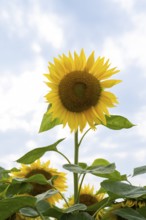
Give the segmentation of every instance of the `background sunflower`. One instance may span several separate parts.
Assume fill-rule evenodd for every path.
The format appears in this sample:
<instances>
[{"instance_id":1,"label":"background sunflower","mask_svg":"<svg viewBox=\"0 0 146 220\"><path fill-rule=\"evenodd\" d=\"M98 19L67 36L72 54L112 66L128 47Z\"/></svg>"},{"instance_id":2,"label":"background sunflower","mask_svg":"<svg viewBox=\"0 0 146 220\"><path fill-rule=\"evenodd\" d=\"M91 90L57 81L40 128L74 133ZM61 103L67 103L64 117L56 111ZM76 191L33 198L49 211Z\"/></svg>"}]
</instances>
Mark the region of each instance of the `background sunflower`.
<instances>
[{"instance_id":1,"label":"background sunflower","mask_svg":"<svg viewBox=\"0 0 146 220\"><path fill-rule=\"evenodd\" d=\"M66 182L66 174L62 172L58 172L57 169L56 169L49 167L50 165L50 161L49 161L42 163L41 164L40 160L38 160L33 163L29 165L22 164L19 172L11 172L12 179L13 178L27 178L36 174L42 174L48 180L50 180L53 176L57 176L56 177L52 182L53 186L49 184L50 183L44 185L36 183L31 183L31 187L32 186L30 191L29 194L35 196L44 192L50 189L54 188L61 192L63 192L65 191L67 187ZM55 204L55 202L57 202L61 199L62 199L61 195L58 193L57 193L46 199L51 204Z\"/></svg>"}]
</instances>

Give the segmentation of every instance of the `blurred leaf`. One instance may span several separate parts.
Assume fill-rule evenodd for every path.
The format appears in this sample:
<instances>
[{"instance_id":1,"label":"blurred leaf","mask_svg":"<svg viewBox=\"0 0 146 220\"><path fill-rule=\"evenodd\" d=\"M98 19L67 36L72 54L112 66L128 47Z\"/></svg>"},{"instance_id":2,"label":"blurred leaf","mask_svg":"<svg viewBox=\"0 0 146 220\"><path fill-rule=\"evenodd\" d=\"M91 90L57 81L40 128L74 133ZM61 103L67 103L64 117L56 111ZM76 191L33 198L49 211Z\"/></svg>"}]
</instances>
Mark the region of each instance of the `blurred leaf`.
<instances>
[{"instance_id":1,"label":"blurred leaf","mask_svg":"<svg viewBox=\"0 0 146 220\"><path fill-rule=\"evenodd\" d=\"M5 220L12 215L17 212L18 212L18 210L24 207L34 207L35 205L36 199L34 197L26 196L20 196L18 197L12 198L0 200L0 220Z\"/></svg>"},{"instance_id":2,"label":"blurred leaf","mask_svg":"<svg viewBox=\"0 0 146 220\"><path fill-rule=\"evenodd\" d=\"M63 210L55 206L51 207L48 207L50 208L46 209L45 213L44 211L43 214L45 216L53 217L57 219L61 219L60 218L63 214Z\"/></svg>"},{"instance_id":3,"label":"blurred leaf","mask_svg":"<svg viewBox=\"0 0 146 220\"><path fill-rule=\"evenodd\" d=\"M87 206L83 204L76 204L64 210L64 213L70 213L76 211L82 210L86 210L87 208Z\"/></svg>"},{"instance_id":4,"label":"blurred leaf","mask_svg":"<svg viewBox=\"0 0 146 220\"><path fill-rule=\"evenodd\" d=\"M144 174L146 173L146 166L142 166L140 167L134 168L134 171L133 176Z\"/></svg>"},{"instance_id":5,"label":"blurred leaf","mask_svg":"<svg viewBox=\"0 0 146 220\"><path fill-rule=\"evenodd\" d=\"M31 176L28 178L17 178L13 179L12 183L26 182L33 183L37 183L43 185L48 184L48 182L44 175L42 174L36 174L32 176Z\"/></svg>"},{"instance_id":6,"label":"blurred leaf","mask_svg":"<svg viewBox=\"0 0 146 220\"><path fill-rule=\"evenodd\" d=\"M37 202L42 201L40 200L44 200L58 193L60 191L53 189L51 189L43 193L36 196L37 200Z\"/></svg>"},{"instance_id":7,"label":"blurred leaf","mask_svg":"<svg viewBox=\"0 0 146 220\"><path fill-rule=\"evenodd\" d=\"M118 180L116 181L120 180L118 181L122 180L120 181L124 180L128 180L127 179L126 175L121 175L119 171L115 170L114 171L114 172L107 174L98 174L98 176L105 178L107 178L111 180ZM98 158L97 160L96 158L92 164L92 166L99 166L101 165L106 166L110 164L110 162L102 158Z\"/></svg>"},{"instance_id":8,"label":"blurred leaf","mask_svg":"<svg viewBox=\"0 0 146 220\"><path fill-rule=\"evenodd\" d=\"M123 208L115 210L113 213L125 219L130 220L146 220L146 218L145 218L139 213L135 210L131 208L126 207L128 208Z\"/></svg>"},{"instance_id":9,"label":"blurred leaf","mask_svg":"<svg viewBox=\"0 0 146 220\"><path fill-rule=\"evenodd\" d=\"M85 173L86 173L86 169L84 169L78 165L72 164L65 164L64 163L63 168L74 173L82 173L80 174Z\"/></svg>"},{"instance_id":10,"label":"blurred leaf","mask_svg":"<svg viewBox=\"0 0 146 220\"><path fill-rule=\"evenodd\" d=\"M84 169L85 169L89 166L87 164L83 162L79 162L79 166Z\"/></svg>"},{"instance_id":11,"label":"blurred leaf","mask_svg":"<svg viewBox=\"0 0 146 220\"><path fill-rule=\"evenodd\" d=\"M21 214L28 217L37 217L38 215L38 213L35 209L28 207L24 208L23 208L19 210L20 214Z\"/></svg>"},{"instance_id":12,"label":"blurred leaf","mask_svg":"<svg viewBox=\"0 0 146 220\"><path fill-rule=\"evenodd\" d=\"M62 216L61 216L60 220L94 220L94 218L92 216L85 212L80 212L82 213L70 214L65 214Z\"/></svg>"},{"instance_id":13,"label":"blurred leaf","mask_svg":"<svg viewBox=\"0 0 146 220\"><path fill-rule=\"evenodd\" d=\"M52 113L48 113L48 111L47 109L47 111L43 116L43 118L40 126L39 133L46 131L47 131L58 125L62 124L59 120L58 118L54 119L52 119ZM48 110L50 108L51 108L51 105L49 105Z\"/></svg>"},{"instance_id":14,"label":"blurred leaf","mask_svg":"<svg viewBox=\"0 0 146 220\"><path fill-rule=\"evenodd\" d=\"M106 120L107 124L105 126L109 128L114 130L127 129L132 127L135 126L135 125L131 123L128 119L122 116L118 115L109 115L111 116L106 116Z\"/></svg>"},{"instance_id":15,"label":"blurred leaf","mask_svg":"<svg viewBox=\"0 0 146 220\"><path fill-rule=\"evenodd\" d=\"M101 187L105 188L107 192L107 193L111 193L118 196L120 198L137 198L146 194L146 189L142 187L133 186L125 183L123 183L119 181L112 181L106 180L101 183Z\"/></svg>"},{"instance_id":16,"label":"blurred leaf","mask_svg":"<svg viewBox=\"0 0 146 220\"><path fill-rule=\"evenodd\" d=\"M103 165L92 166L88 167L89 172L97 176L99 176L112 173L115 171L115 165L116 164L112 163L105 166Z\"/></svg>"},{"instance_id":17,"label":"blurred leaf","mask_svg":"<svg viewBox=\"0 0 146 220\"><path fill-rule=\"evenodd\" d=\"M110 164L106 166L91 166L86 168L88 169L84 169L78 165L72 164L66 164L62 166L65 167L63 168L74 173L78 173L82 174L86 173L90 173L98 176L98 174L105 174L109 173L107 174L114 172L115 168L115 164Z\"/></svg>"},{"instance_id":18,"label":"blurred leaf","mask_svg":"<svg viewBox=\"0 0 146 220\"><path fill-rule=\"evenodd\" d=\"M137 209L137 210L140 214L146 218L146 207L144 206L142 207Z\"/></svg>"},{"instance_id":19,"label":"blurred leaf","mask_svg":"<svg viewBox=\"0 0 146 220\"><path fill-rule=\"evenodd\" d=\"M30 191L32 188L32 187L29 183L17 181L17 182L15 181L14 183L12 180L12 182L7 189L6 194L7 197L11 197L17 194L22 194L30 192Z\"/></svg>"},{"instance_id":20,"label":"blurred leaf","mask_svg":"<svg viewBox=\"0 0 146 220\"><path fill-rule=\"evenodd\" d=\"M38 159L46 153L46 152L51 151L57 151L57 150L56 146L62 141L65 139L61 139L59 140L53 144L51 145L39 148L36 148L30 151L16 161L19 163L28 164L34 163L33 162Z\"/></svg>"},{"instance_id":21,"label":"blurred leaf","mask_svg":"<svg viewBox=\"0 0 146 220\"><path fill-rule=\"evenodd\" d=\"M103 208L110 205L112 201L108 199L110 198L108 197L98 202L93 205L91 205L87 207L87 211L94 211L95 212L102 207Z\"/></svg>"}]
</instances>

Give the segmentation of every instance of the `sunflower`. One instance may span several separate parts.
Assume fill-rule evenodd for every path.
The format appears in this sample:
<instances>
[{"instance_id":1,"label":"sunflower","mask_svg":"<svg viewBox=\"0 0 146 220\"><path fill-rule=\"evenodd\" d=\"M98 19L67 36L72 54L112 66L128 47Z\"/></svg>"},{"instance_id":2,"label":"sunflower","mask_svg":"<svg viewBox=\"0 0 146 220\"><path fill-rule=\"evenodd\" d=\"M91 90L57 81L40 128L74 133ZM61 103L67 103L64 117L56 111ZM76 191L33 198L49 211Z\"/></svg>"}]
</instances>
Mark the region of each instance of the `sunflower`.
<instances>
[{"instance_id":1,"label":"sunflower","mask_svg":"<svg viewBox=\"0 0 146 220\"><path fill-rule=\"evenodd\" d=\"M105 115L109 115L108 107L114 107L118 102L116 96L112 93L104 90L115 85L122 80L108 79L108 78L120 71L115 68L110 68L109 60L107 60L103 57L99 57L95 60L93 51L87 60L86 57L83 49L82 49L79 56L75 51L73 57L70 51L68 56L64 55L64 54L58 58L54 58L54 63L49 62L49 73L45 74L49 82L45 82L51 89L45 97L46 97L47 102L51 104L51 108L47 111L52 115L52 119L58 118L65 127L66 123L70 127L71 131L76 131L79 127L81 132L82 132L86 125L88 123L91 128L94 129L96 124L106 124L106 119Z\"/></svg>"},{"instance_id":2,"label":"sunflower","mask_svg":"<svg viewBox=\"0 0 146 220\"><path fill-rule=\"evenodd\" d=\"M66 189L67 188L66 183L66 174L62 172L58 172L57 169L51 168L49 167L50 163L50 161L44 162L46 163L41 163L40 160L38 160L33 163L29 165L26 165L22 164L20 170L16 172L11 172L12 178L28 178L34 175L38 174L42 174L48 180L50 180L53 176L57 176L56 177L53 181L53 187L49 184L50 183L44 185L36 183L31 183L31 189L29 193L31 195L35 196L53 188L54 188L61 192L64 192ZM59 193L58 193L54 195L53 195L46 200L51 204L56 204L54 203L61 199L61 197Z\"/></svg>"},{"instance_id":3,"label":"sunflower","mask_svg":"<svg viewBox=\"0 0 146 220\"><path fill-rule=\"evenodd\" d=\"M103 220L126 220L126 219L120 216L119 216L113 212L119 209L128 207L134 209L134 210L144 207L146 207L146 199L138 199L140 200L132 199L127 199L122 202L116 203L108 210L107 211L107 212L104 217Z\"/></svg>"},{"instance_id":4,"label":"sunflower","mask_svg":"<svg viewBox=\"0 0 146 220\"><path fill-rule=\"evenodd\" d=\"M83 185L85 186L81 188L79 198L79 203L85 204L87 207L95 204L99 202L104 199L105 194L103 193L95 194L94 191L94 187L89 185L89 184L87 185ZM103 210L100 210L96 215L96 220L100 220L103 214ZM74 203L74 196L73 196L71 197L70 197L68 202L69 206L72 206ZM88 213L92 215L93 214L95 213L91 211L88 211Z\"/></svg>"}]
</instances>

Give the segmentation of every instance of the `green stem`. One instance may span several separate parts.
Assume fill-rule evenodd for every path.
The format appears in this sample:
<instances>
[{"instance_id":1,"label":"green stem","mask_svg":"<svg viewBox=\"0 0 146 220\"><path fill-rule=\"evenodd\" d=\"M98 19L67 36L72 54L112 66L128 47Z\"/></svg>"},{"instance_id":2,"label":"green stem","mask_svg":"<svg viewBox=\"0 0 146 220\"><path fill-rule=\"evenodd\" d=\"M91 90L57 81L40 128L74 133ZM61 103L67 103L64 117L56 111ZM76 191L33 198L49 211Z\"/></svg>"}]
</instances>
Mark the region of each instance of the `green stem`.
<instances>
[{"instance_id":1,"label":"green stem","mask_svg":"<svg viewBox=\"0 0 146 220\"><path fill-rule=\"evenodd\" d=\"M71 164L70 160L62 153L61 152L57 150L56 152L58 153L66 159L69 164Z\"/></svg>"},{"instance_id":2,"label":"green stem","mask_svg":"<svg viewBox=\"0 0 146 220\"><path fill-rule=\"evenodd\" d=\"M86 173L84 173L80 182L78 193L78 199L80 194L80 193L83 182L85 177Z\"/></svg>"},{"instance_id":3,"label":"green stem","mask_svg":"<svg viewBox=\"0 0 146 220\"><path fill-rule=\"evenodd\" d=\"M83 139L87 133L92 129L90 127L83 135L80 140L78 146L80 146L82 141L83 141Z\"/></svg>"},{"instance_id":4,"label":"green stem","mask_svg":"<svg viewBox=\"0 0 146 220\"><path fill-rule=\"evenodd\" d=\"M77 130L74 135L74 164L77 165L78 165L79 150L78 137L78 130ZM74 175L74 204L77 204L78 202L78 173L76 173L72 174Z\"/></svg>"}]
</instances>

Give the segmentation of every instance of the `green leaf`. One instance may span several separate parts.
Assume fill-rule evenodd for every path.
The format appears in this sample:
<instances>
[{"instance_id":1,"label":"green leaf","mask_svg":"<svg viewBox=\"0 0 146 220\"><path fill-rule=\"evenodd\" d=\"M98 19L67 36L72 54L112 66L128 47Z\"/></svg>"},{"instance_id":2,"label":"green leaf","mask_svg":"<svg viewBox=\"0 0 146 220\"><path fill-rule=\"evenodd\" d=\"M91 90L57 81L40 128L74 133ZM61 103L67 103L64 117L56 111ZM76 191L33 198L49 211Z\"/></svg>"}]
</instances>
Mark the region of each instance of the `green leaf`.
<instances>
[{"instance_id":1,"label":"green leaf","mask_svg":"<svg viewBox=\"0 0 146 220\"><path fill-rule=\"evenodd\" d=\"M72 164L65 164L64 163L63 168L74 173L80 173L81 174L86 173L86 169L84 169L78 165Z\"/></svg>"},{"instance_id":2,"label":"green leaf","mask_svg":"<svg viewBox=\"0 0 146 220\"><path fill-rule=\"evenodd\" d=\"M79 162L79 166L84 169L85 169L89 166L87 164L83 162Z\"/></svg>"},{"instance_id":3,"label":"green leaf","mask_svg":"<svg viewBox=\"0 0 146 220\"><path fill-rule=\"evenodd\" d=\"M24 208L23 208L19 210L20 214L21 214L28 217L37 217L38 216L38 212L32 208L28 207Z\"/></svg>"},{"instance_id":4,"label":"green leaf","mask_svg":"<svg viewBox=\"0 0 146 220\"><path fill-rule=\"evenodd\" d=\"M128 119L122 116L118 115L109 115L111 116L106 116L106 120L107 124L105 126L109 128L114 130L127 129L132 127L135 126L135 125L131 123Z\"/></svg>"},{"instance_id":5,"label":"green leaf","mask_svg":"<svg viewBox=\"0 0 146 220\"><path fill-rule=\"evenodd\" d=\"M43 185L48 184L48 182L44 175L42 174L36 174L32 176L31 176L28 178L17 178L13 179L12 183L26 182L33 183L37 183Z\"/></svg>"},{"instance_id":6,"label":"green leaf","mask_svg":"<svg viewBox=\"0 0 146 220\"><path fill-rule=\"evenodd\" d=\"M37 202L43 200L44 200L58 193L60 191L53 189L51 189L43 193L36 196L37 200Z\"/></svg>"},{"instance_id":7,"label":"green leaf","mask_svg":"<svg viewBox=\"0 0 146 220\"><path fill-rule=\"evenodd\" d=\"M119 181L110 181L106 180L102 182L101 185L107 192L108 193L110 194L111 193L118 196L120 198L137 198L146 194L146 189L142 187L133 186L125 183L123 183Z\"/></svg>"},{"instance_id":8,"label":"green leaf","mask_svg":"<svg viewBox=\"0 0 146 220\"><path fill-rule=\"evenodd\" d=\"M44 213L43 211L43 215L46 216L53 217L57 219L61 219L60 218L63 214L63 210L58 208L59 207L52 206L54 207L49 207Z\"/></svg>"},{"instance_id":9,"label":"green leaf","mask_svg":"<svg viewBox=\"0 0 146 220\"><path fill-rule=\"evenodd\" d=\"M57 150L56 146L62 141L65 139L61 139L59 140L53 144L51 145L39 148L36 148L30 151L16 161L19 163L28 164L34 163L33 162L38 159L46 153L46 152L51 151L57 151Z\"/></svg>"},{"instance_id":10,"label":"green leaf","mask_svg":"<svg viewBox=\"0 0 146 220\"><path fill-rule=\"evenodd\" d=\"M66 164L62 166L65 167L63 168L74 173L81 173L79 174L89 173L93 174L97 176L101 174L108 174L114 172L115 168L115 164L110 164L106 166L91 166L86 168L88 169L84 169L78 165L72 164Z\"/></svg>"},{"instance_id":11,"label":"green leaf","mask_svg":"<svg viewBox=\"0 0 146 220\"><path fill-rule=\"evenodd\" d=\"M7 189L6 194L7 197L11 197L17 194L20 194L29 193L32 188L31 184L24 182L20 181L22 182L18 181L20 182L16 181L12 181L12 182Z\"/></svg>"},{"instance_id":12,"label":"green leaf","mask_svg":"<svg viewBox=\"0 0 146 220\"><path fill-rule=\"evenodd\" d=\"M107 174L98 174L98 176L105 178L107 178L111 180L118 180L116 181L120 180L118 181L123 180L127 180L127 179L126 175L121 175L119 171L115 170L114 171L114 172ZM97 160L96 158L92 164L92 166L99 166L101 165L106 166L110 164L110 162L102 158L98 158Z\"/></svg>"},{"instance_id":13,"label":"green leaf","mask_svg":"<svg viewBox=\"0 0 146 220\"><path fill-rule=\"evenodd\" d=\"M101 175L113 173L115 170L115 164L113 163L111 164L110 164L106 166L101 166L103 165L97 166L92 166L88 167L88 171L93 174L97 176L101 176Z\"/></svg>"},{"instance_id":14,"label":"green leaf","mask_svg":"<svg viewBox=\"0 0 146 220\"><path fill-rule=\"evenodd\" d=\"M47 131L58 125L62 124L59 120L58 118L54 119L52 119L52 113L48 113L48 110L43 116L43 118L40 126L39 133L46 131ZM48 109L51 108L51 105L49 105Z\"/></svg>"},{"instance_id":15,"label":"green leaf","mask_svg":"<svg viewBox=\"0 0 146 220\"><path fill-rule=\"evenodd\" d=\"M108 206L112 203L111 199L110 201L108 196L107 198L104 199L99 202L98 202L93 205L91 205L87 207L87 211L90 211L95 212L101 208L102 207L103 208Z\"/></svg>"},{"instance_id":16,"label":"green leaf","mask_svg":"<svg viewBox=\"0 0 146 220\"><path fill-rule=\"evenodd\" d=\"M137 209L137 210L140 214L146 218L146 207L144 206L142 207Z\"/></svg>"},{"instance_id":17,"label":"green leaf","mask_svg":"<svg viewBox=\"0 0 146 220\"><path fill-rule=\"evenodd\" d=\"M83 204L76 204L64 210L64 213L70 213L76 211L82 210L86 210L87 208L87 206Z\"/></svg>"},{"instance_id":18,"label":"green leaf","mask_svg":"<svg viewBox=\"0 0 146 220\"><path fill-rule=\"evenodd\" d=\"M65 214L62 216L61 217L59 220L94 220L94 218L92 216L85 212L81 212L83 213L69 214Z\"/></svg>"},{"instance_id":19,"label":"green leaf","mask_svg":"<svg viewBox=\"0 0 146 220\"><path fill-rule=\"evenodd\" d=\"M140 167L134 168L134 171L133 176L140 175L141 174L145 174L146 172L146 166L142 166Z\"/></svg>"},{"instance_id":20,"label":"green leaf","mask_svg":"<svg viewBox=\"0 0 146 220\"><path fill-rule=\"evenodd\" d=\"M15 213L19 211L18 210L24 207L35 207L35 205L36 199L34 197L26 196L21 196L13 198L12 198L0 200L0 219L3 220L7 219L9 217Z\"/></svg>"},{"instance_id":21,"label":"green leaf","mask_svg":"<svg viewBox=\"0 0 146 220\"><path fill-rule=\"evenodd\" d=\"M146 218L145 218L139 213L135 210L131 208L120 208L122 209L118 209L113 212L115 214L125 219L130 220L146 220Z\"/></svg>"}]
</instances>

